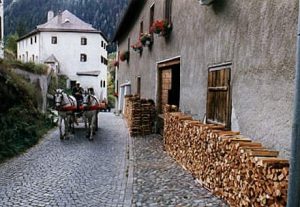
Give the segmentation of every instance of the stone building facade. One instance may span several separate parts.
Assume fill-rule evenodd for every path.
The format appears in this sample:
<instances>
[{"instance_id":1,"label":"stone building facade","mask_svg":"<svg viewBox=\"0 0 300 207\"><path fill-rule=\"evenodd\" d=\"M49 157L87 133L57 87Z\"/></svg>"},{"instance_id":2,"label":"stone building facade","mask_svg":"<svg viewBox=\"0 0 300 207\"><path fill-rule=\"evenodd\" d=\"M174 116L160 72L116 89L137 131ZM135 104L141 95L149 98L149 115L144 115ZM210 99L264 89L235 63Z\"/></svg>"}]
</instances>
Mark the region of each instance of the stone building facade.
<instances>
[{"instance_id":1,"label":"stone building facade","mask_svg":"<svg viewBox=\"0 0 300 207\"><path fill-rule=\"evenodd\" d=\"M298 8L297 0L277 1L217 0L213 1L210 5L204 5L198 0L185 1L175 0L131 0L121 20L114 38L118 45L119 56L123 51L129 51L130 59L124 62L120 61L117 69L118 109L123 110L123 98L125 94L132 94L139 93L142 98L153 99L160 109L166 103L178 105L181 111L188 113L196 118L213 123L220 123L232 130L238 130L244 135L263 143L267 147L279 150L282 156L288 158L290 154L291 132L294 89L296 39ZM153 43L151 47L144 47L142 52L135 52L130 46L139 41L141 32L148 32L153 21L167 18L172 24L172 32L166 37L153 34Z\"/></svg>"}]
</instances>

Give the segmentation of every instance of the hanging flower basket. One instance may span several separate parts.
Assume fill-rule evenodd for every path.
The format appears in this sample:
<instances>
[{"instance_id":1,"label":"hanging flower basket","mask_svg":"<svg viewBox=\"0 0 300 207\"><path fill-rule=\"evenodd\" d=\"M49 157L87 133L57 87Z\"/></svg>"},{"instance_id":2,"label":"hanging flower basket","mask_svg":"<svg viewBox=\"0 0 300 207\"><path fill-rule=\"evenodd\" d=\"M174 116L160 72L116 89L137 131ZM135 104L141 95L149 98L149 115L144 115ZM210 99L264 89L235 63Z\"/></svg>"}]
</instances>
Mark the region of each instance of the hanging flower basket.
<instances>
[{"instance_id":1,"label":"hanging flower basket","mask_svg":"<svg viewBox=\"0 0 300 207\"><path fill-rule=\"evenodd\" d=\"M121 52L120 55L120 60L123 61L130 59L129 58L129 51L124 51L126 52Z\"/></svg>"},{"instance_id":2,"label":"hanging flower basket","mask_svg":"<svg viewBox=\"0 0 300 207\"><path fill-rule=\"evenodd\" d=\"M138 41L138 42L132 45L131 46L132 49L136 52L141 53L143 49L143 45L142 45L141 41Z\"/></svg>"},{"instance_id":3,"label":"hanging flower basket","mask_svg":"<svg viewBox=\"0 0 300 207\"><path fill-rule=\"evenodd\" d=\"M141 33L140 40L143 46L151 46L153 42L153 38L151 34L149 33Z\"/></svg>"},{"instance_id":4,"label":"hanging flower basket","mask_svg":"<svg viewBox=\"0 0 300 207\"><path fill-rule=\"evenodd\" d=\"M156 20L152 25L150 29L150 31L161 36L167 37L171 32L173 28L173 27L172 23L166 20Z\"/></svg>"},{"instance_id":5,"label":"hanging flower basket","mask_svg":"<svg viewBox=\"0 0 300 207\"><path fill-rule=\"evenodd\" d=\"M117 67L118 65L119 67L119 61L116 60L113 62L113 66Z\"/></svg>"}]
</instances>

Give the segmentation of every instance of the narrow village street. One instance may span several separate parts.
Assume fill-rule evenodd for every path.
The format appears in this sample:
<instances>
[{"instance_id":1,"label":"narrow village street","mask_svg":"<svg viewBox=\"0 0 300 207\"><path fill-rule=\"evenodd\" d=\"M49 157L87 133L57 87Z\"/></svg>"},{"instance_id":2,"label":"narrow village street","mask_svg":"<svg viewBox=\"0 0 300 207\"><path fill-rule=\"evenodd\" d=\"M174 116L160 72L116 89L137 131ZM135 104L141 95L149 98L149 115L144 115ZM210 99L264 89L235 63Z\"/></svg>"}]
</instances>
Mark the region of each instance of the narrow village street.
<instances>
[{"instance_id":1,"label":"narrow village street","mask_svg":"<svg viewBox=\"0 0 300 207\"><path fill-rule=\"evenodd\" d=\"M112 206L116 207L131 206L226 206L224 202L218 199L194 181L193 177L183 169L163 151L162 140L159 135L153 135L133 138L129 137L125 122L120 116L116 116L112 113L100 113L100 128L95 137L94 141L88 141L85 137L84 128L80 127L75 129L75 136L71 136L69 140L60 141L57 129L52 130L40 143L23 154L0 165L0 206L81 206L94 206L101 207Z\"/></svg>"}]
</instances>

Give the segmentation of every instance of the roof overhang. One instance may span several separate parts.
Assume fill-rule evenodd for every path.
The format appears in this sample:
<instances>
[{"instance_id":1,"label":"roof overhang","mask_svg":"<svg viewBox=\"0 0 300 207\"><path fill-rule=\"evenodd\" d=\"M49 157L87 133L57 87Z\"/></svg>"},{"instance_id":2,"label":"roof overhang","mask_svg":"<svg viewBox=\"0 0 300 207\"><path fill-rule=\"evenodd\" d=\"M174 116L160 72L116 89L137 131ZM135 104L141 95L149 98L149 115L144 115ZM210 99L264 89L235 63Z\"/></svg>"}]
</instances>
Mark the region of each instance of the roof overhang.
<instances>
[{"instance_id":1,"label":"roof overhang","mask_svg":"<svg viewBox=\"0 0 300 207\"><path fill-rule=\"evenodd\" d=\"M138 16L142 10L147 0L131 0L128 5L125 11L122 16L121 20L119 22L115 33L112 40L114 42L121 38L124 34L129 31L134 24L136 19L138 18Z\"/></svg>"},{"instance_id":2,"label":"roof overhang","mask_svg":"<svg viewBox=\"0 0 300 207\"><path fill-rule=\"evenodd\" d=\"M46 29L42 28L44 29L36 29L21 37L16 41L18 42L29 37L41 32L62 32L79 33L92 33L99 34L104 38L106 42L108 42L108 38L100 31L94 30L87 30L65 29Z\"/></svg>"},{"instance_id":3,"label":"roof overhang","mask_svg":"<svg viewBox=\"0 0 300 207\"><path fill-rule=\"evenodd\" d=\"M77 72L76 75L81 76L92 76L96 77L100 75L100 71L86 71L82 72Z\"/></svg>"}]
</instances>

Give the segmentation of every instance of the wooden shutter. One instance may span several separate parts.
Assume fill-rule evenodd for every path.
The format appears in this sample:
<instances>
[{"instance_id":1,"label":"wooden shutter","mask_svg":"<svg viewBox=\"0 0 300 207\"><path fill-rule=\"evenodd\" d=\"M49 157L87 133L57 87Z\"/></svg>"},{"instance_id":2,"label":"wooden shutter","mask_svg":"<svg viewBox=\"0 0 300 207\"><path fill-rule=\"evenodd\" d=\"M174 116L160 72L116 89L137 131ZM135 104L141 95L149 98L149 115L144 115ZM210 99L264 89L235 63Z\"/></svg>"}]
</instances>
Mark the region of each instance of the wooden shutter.
<instances>
[{"instance_id":1,"label":"wooden shutter","mask_svg":"<svg viewBox=\"0 0 300 207\"><path fill-rule=\"evenodd\" d=\"M226 129L231 129L231 93L230 82L231 76L230 71L231 73L230 67L227 66L225 67L209 68L208 74L208 78L207 101L207 123L215 123L224 125Z\"/></svg>"}]
</instances>

